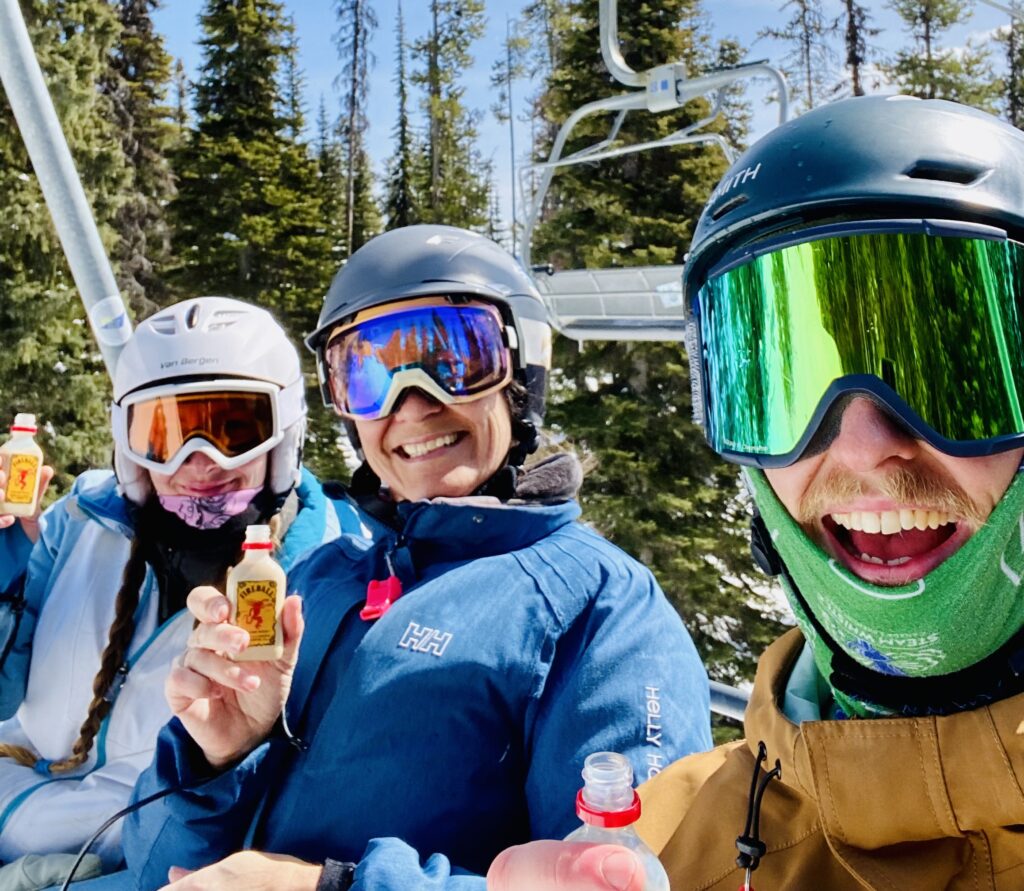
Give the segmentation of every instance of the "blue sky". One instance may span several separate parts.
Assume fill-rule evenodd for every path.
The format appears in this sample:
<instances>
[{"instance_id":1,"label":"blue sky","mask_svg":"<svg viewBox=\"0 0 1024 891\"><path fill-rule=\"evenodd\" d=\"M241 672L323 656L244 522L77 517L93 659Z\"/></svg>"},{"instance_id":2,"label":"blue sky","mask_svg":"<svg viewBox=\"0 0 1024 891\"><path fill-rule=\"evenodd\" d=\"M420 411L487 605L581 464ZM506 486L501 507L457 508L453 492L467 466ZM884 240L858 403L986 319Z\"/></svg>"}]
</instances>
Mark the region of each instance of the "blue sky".
<instances>
[{"instance_id":1,"label":"blue sky","mask_svg":"<svg viewBox=\"0 0 1024 891\"><path fill-rule=\"evenodd\" d=\"M488 34L474 48L476 63L465 75L466 103L484 113L479 127L483 152L494 161L498 177L502 215L509 218L511 199L508 128L497 124L489 110L492 100L488 83L492 60L500 54L508 16L516 16L523 4L518 0L487 0ZM295 18L306 91L308 116L312 122L322 95L332 116L338 112L338 99L332 85L338 69L333 37L336 27L333 3L325 0L285 0L286 11ZM377 61L371 76L369 151L379 170L391 152L391 133L396 117L393 76L397 0L373 0L380 24L371 47ZM704 0L714 37L736 37L749 49L748 58L779 62L785 50L771 41L756 39L759 28L784 23L789 13L778 12L785 0ZM189 73L196 71L201 59L196 42L200 32L198 20L203 0L164 0L165 7L155 15L157 29L163 34L169 51L183 60ZM950 34L952 45L984 34L1007 22L1007 15L979 2L969 23ZM882 0L868 0L874 26L882 28L878 49L887 54L905 42L897 19ZM406 32L410 41L426 32L428 19L425 0L404 0ZM770 128L774 114L756 101L755 132ZM517 129L516 144L521 163L528 136L524 125ZM836 15L840 11L840 0L826 0L826 7ZM520 99L532 90L527 83L515 86Z\"/></svg>"}]
</instances>

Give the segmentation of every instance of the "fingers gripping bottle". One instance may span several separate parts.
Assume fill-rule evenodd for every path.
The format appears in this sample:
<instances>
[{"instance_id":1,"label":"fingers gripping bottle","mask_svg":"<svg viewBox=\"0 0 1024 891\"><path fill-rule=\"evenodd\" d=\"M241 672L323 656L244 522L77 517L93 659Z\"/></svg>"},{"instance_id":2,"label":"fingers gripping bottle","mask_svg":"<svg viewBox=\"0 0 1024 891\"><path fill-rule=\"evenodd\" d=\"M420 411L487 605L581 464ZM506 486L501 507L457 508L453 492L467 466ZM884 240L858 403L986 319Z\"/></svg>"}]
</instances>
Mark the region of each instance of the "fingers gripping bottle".
<instances>
[{"instance_id":1,"label":"fingers gripping bottle","mask_svg":"<svg viewBox=\"0 0 1024 891\"><path fill-rule=\"evenodd\" d=\"M632 768L627 758L615 752L598 752L587 756L582 774L585 783L577 797L577 814L583 822L583 826L566 836L566 841L621 845L633 850L642 862L645 872L644 891L670 891L669 880L658 858L637 834L633 826L641 811L640 800L632 785L633 775Z\"/></svg>"},{"instance_id":2,"label":"fingers gripping bottle","mask_svg":"<svg viewBox=\"0 0 1024 891\"><path fill-rule=\"evenodd\" d=\"M250 645L241 653L232 657L239 661L272 660L281 658L283 651L283 636L281 624L281 613L285 596L286 580L285 573L270 555L273 545L268 525L251 525L247 527L242 559L227 575L227 596L232 605L231 622L249 632Z\"/></svg>"},{"instance_id":3,"label":"fingers gripping bottle","mask_svg":"<svg viewBox=\"0 0 1024 891\"><path fill-rule=\"evenodd\" d=\"M43 461L43 453L33 437L37 430L35 416L28 413L18 413L15 418L10 437L0 448L0 465L6 475L6 485L0 496L0 515L9 515L29 517L36 513L39 498L40 472Z\"/></svg>"}]
</instances>

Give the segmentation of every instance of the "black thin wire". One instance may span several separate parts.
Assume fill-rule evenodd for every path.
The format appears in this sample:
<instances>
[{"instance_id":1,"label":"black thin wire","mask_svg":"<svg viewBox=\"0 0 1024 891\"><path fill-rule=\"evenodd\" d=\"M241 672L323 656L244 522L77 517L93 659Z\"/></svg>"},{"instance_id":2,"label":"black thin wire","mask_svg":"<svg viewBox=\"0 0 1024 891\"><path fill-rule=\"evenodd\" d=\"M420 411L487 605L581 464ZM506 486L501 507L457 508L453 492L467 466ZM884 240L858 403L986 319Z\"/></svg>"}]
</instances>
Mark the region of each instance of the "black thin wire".
<instances>
[{"instance_id":1,"label":"black thin wire","mask_svg":"<svg viewBox=\"0 0 1024 891\"><path fill-rule=\"evenodd\" d=\"M183 791L190 791L204 785L216 777L208 777L193 785L182 784L157 792L122 809L106 820L82 846L59 891L67 891L73 880L74 875L92 846L104 832L119 820L144 806L171 794ZM291 732L287 719L287 709L283 708L277 721L288 743L301 752L307 751L309 745Z\"/></svg>"},{"instance_id":2,"label":"black thin wire","mask_svg":"<svg viewBox=\"0 0 1024 891\"><path fill-rule=\"evenodd\" d=\"M104 832L120 819L138 809L150 803L173 793L180 792L190 787L181 785L162 790L136 802L122 809L106 820L92 836L83 844L59 891L66 891L73 880L74 875L92 846Z\"/></svg>"}]
</instances>

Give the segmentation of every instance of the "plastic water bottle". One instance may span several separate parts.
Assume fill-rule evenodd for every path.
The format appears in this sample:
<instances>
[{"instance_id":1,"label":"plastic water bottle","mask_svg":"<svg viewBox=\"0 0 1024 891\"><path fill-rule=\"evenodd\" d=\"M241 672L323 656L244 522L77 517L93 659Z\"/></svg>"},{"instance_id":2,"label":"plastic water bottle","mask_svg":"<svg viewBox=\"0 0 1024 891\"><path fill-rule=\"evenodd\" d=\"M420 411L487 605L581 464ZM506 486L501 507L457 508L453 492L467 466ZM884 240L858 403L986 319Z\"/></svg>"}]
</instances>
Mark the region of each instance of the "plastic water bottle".
<instances>
[{"instance_id":1,"label":"plastic water bottle","mask_svg":"<svg viewBox=\"0 0 1024 891\"><path fill-rule=\"evenodd\" d=\"M0 491L0 515L12 515L22 517L32 517L36 512L39 498L40 472L43 461L43 453L33 437L37 431L35 415L27 413L18 413L11 428L11 436L0 448L0 464L7 477L5 488Z\"/></svg>"},{"instance_id":2,"label":"plastic water bottle","mask_svg":"<svg viewBox=\"0 0 1024 891\"><path fill-rule=\"evenodd\" d=\"M242 546L243 557L239 564L231 569L227 577L227 596L232 605L231 622L249 632L250 642L246 649L232 658L239 661L280 659L283 653L283 636L280 618L285 597L286 577L282 569L270 555L273 545L268 525L249 525L246 530L246 539Z\"/></svg>"},{"instance_id":3,"label":"plastic water bottle","mask_svg":"<svg viewBox=\"0 0 1024 891\"><path fill-rule=\"evenodd\" d=\"M566 841L619 845L633 850L641 861L645 871L644 891L670 891L669 879L658 858L637 834L633 825L640 816L641 808L640 799L633 787L633 774L631 764L623 755L612 752L598 752L587 756L582 774L585 783L577 797L577 814L583 822L582 826L567 836Z\"/></svg>"}]
</instances>

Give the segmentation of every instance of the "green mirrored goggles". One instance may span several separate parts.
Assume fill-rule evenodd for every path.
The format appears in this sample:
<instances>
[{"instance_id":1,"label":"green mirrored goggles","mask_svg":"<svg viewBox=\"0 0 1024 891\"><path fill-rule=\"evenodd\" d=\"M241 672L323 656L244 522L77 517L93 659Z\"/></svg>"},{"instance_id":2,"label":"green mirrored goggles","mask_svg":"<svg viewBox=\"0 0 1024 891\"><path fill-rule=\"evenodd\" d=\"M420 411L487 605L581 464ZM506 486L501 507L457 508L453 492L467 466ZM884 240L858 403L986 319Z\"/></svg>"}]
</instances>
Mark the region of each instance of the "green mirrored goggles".
<instances>
[{"instance_id":1,"label":"green mirrored goggles","mask_svg":"<svg viewBox=\"0 0 1024 891\"><path fill-rule=\"evenodd\" d=\"M767 245L721 262L693 297L691 358L696 350L704 426L711 446L728 459L763 466L786 466L802 456L835 401L851 394L867 394L899 418L915 435L954 456L978 456L1024 445L1024 332L1024 246L991 227L924 221L893 221L860 227L852 234L848 224L799 233L800 243Z\"/></svg>"}]
</instances>

